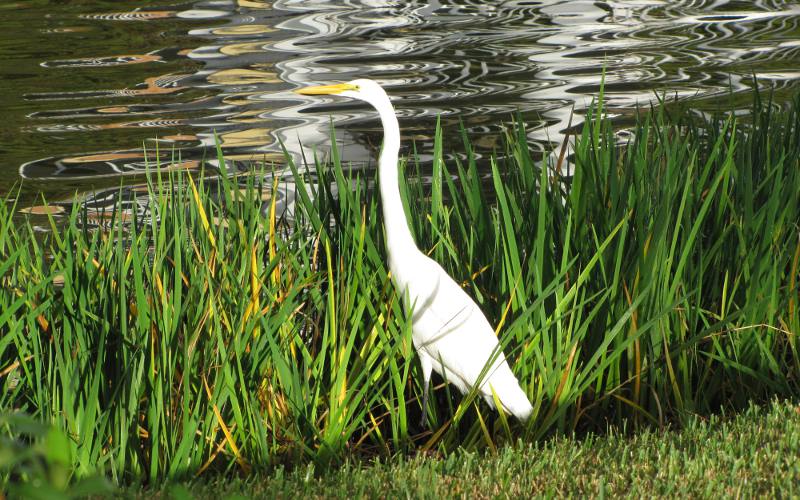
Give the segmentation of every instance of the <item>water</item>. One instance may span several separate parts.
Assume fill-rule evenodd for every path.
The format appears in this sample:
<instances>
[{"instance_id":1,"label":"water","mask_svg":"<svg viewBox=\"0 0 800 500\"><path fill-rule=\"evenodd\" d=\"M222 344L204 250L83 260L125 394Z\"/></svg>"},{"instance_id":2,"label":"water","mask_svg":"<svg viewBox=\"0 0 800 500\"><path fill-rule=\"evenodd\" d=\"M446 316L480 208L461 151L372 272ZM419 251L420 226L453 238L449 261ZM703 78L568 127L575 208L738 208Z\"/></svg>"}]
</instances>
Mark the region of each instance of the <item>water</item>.
<instances>
[{"instance_id":1,"label":"water","mask_svg":"<svg viewBox=\"0 0 800 500\"><path fill-rule=\"evenodd\" d=\"M214 141L243 169L252 161L282 164L281 143L298 156L301 143L325 153L332 116L348 162L371 166L381 141L376 114L358 102L295 95L292 88L368 76L382 83L394 99L407 147L413 142L422 155L429 153L436 116L441 117L451 149L458 150L458 123L463 122L480 155L490 152L502 143L503 126L518 111L527 123L532 146L542 150L558 142L573 110L577 120L599 90L604 66L608 104L613 113L623 116L661 92L711 110L722 103L747 108L755 74L761 86L775 87L777 101L787 99L800 85L800 2L777 1L671 0L593 1L578 0L506 1L252 0L171 3L167 0L73 2L36 0L7 0L0 5L0 111L0 195L22 180L26 200L44 192L49 200L68 200L76 194L141 183L146 154L172 169L192 170L212 156Z\"/></svg>"}]
</instances>

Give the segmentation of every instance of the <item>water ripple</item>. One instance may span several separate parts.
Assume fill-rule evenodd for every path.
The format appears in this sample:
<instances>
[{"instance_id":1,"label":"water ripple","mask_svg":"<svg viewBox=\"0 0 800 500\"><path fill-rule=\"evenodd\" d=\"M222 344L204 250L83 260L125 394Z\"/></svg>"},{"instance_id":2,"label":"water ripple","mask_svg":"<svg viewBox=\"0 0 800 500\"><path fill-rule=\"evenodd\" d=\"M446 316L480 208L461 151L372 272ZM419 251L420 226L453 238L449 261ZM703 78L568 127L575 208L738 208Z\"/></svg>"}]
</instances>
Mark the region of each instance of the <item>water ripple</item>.
<instances>
[{"instance_id":1,"label":"water ripple","mask_svg":"<svg viewBox=\"0 0 800 500\"><path fill-rule=\"evenodd\" d=\"M731 0L513 0L490 2L479 0L278 0L196 1L177 5L141 0L141 8L125 12L54 8L50 18L32 11L27 32L0 44L0 61L30 60L24 72L15 72L12 64L0 65L0 92L17 92L11 105L12 117L4 133L12 141L0 155L0 168L38 181L37 189L57 191L61 185L88 186L87 180L139 175L148 165L141 142L159 133L158 144L172 152L162 157L169 169L197 169L217 142L242 169L250 162L280 161L282 145L299 158L302 144L325 148L331 115L335 117L346 158L356 164L373 163L380 141L380 127L373 112L360 103L298 96L290 91L301 86L369 76L386 85L397 109L407 147L412 139L424 157L432 144L431 131L438 115L444 121L447 144L458 145L460 123L475 141L477 154L484 155L501 146L505 123L517 112L526 123L535 150L544 150L558 142L570 119L576 124L604 79L609 107L620 114L653 100L656 92L693 100L696 106L714 109L722 95L744 109L756 74L761 85L773 87L779 100L796 90L800 81L800 5L778 0L735 1ZM0 179L0 193L17 179ZM0 26L11 34L16 25L6 20ZM40 39L37 51L27 36Z\"/></svg>"}]
</instances>

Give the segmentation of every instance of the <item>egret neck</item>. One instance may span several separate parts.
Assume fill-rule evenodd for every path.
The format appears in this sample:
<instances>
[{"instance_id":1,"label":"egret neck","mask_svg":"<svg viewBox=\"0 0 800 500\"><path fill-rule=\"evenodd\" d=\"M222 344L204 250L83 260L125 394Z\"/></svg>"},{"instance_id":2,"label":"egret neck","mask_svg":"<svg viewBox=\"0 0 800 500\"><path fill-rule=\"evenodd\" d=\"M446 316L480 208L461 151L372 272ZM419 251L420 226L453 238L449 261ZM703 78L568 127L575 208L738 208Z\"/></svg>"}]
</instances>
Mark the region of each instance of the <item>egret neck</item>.
<instances>
[{"instance_id":1,"label":"egret neck","mask_svg":"<svg viewBox=\"0 0 800 500\"><path fill-rule=\"evenodd\" d=\"M400 141L400 134L398 122L393 108L389 100L387 96L384 101L377 107L384 131L383 147L379 159L379 187L381 195L383 218L387 243L386 246L390 253L390 267L399 256L418 252L409 227L401 199L399 187L399 169L398 164Z\"/></svg>"}]
</instances>

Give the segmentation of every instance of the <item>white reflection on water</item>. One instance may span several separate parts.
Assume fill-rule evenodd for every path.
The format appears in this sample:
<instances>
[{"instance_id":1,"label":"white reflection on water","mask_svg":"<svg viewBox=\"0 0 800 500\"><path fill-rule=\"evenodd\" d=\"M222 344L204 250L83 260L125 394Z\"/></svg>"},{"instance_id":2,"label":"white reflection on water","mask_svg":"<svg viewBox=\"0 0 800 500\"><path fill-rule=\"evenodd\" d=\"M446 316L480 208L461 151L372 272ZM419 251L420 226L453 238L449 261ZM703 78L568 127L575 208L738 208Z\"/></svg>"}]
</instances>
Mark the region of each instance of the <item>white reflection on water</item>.
<instances>
[{"instance_id":1,"label":"white reflection on water","mask_svg":"<svg viewBox=\"0 0 800 500\"><path fill-rule=\"evenodd\" d=\"M576 122L600 89L604 68L607 104L617 114L654 100L654 92L695 99L695 105L713 107L718 96L750 92L753 73L785 96L798 87L800 5L780 1L662 0L605 1L567 0L485 2L476 0L404 1L358 0L277 0L272 4L251 0L197 2L184 12L162 7L128 13L86 13L80 18L93 27L147 26L156 38L168 21L193 37L181 39L182 46L114 55L101 44L92 55L71 60L69 53L40 60L41 71L83 71L98 88L70 87L68 80L51 79L25 97L39 106L21 126L40 144L48 144L47 150L18 148L25 155L21 175L47 182L70 179L79 186L88 179L113 178L138 173L146 165L139 140L131 140L130 129L151 129L179 148L182 160L196 166L219 139L226 154L245 168L248 160L281 162L281 142L299 159L300 143L325 149L332 115L336 121L346 161L370 164L380 144L380 127L372 111L359 104L330 98L307 98L290 92L299 86L368 77L384 83L393 98L408 145L412 138L423 157L432 147L431 131L437 116L443 117L449 146L458 150L458 122L462 121L481 155L501 147L503 125L518 111L527 123L533 146L543 151L558 143L574 109ZM187 60L203 64L194 74L172 68ZM103 83L113 74L127 82L118 90ZM103 31L90 32L83 37L101 36ZM69 144L70 154L59 150ZM97 106L98 97L109 101Z\"/></svg>"}]
</instances>

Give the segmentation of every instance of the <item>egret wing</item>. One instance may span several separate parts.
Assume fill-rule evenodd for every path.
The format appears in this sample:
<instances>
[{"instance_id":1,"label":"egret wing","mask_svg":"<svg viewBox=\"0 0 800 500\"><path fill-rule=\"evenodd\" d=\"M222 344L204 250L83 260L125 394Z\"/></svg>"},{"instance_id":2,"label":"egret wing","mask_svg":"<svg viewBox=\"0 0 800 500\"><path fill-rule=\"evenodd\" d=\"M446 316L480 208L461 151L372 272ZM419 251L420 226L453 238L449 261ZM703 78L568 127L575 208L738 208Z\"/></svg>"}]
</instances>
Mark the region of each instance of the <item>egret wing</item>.
<instances>
[{"instance_id":1,"label":"egret wing","mask_svg":"<svg viewBox=\"0 0 800 500\"><path fill-rule=\"evenodd\" d=\"M426 258L428 262L420 268L424 273L424 277L409 283L409 309L412 315L414 341L417 348L422 349L434 360L434 369L458 386L464 392L480 380L484 382L506 362L494 331L477 305L461 287L435 262ZM492 367L483 370L491 359Z\"/></svg>"}]
</instances>

